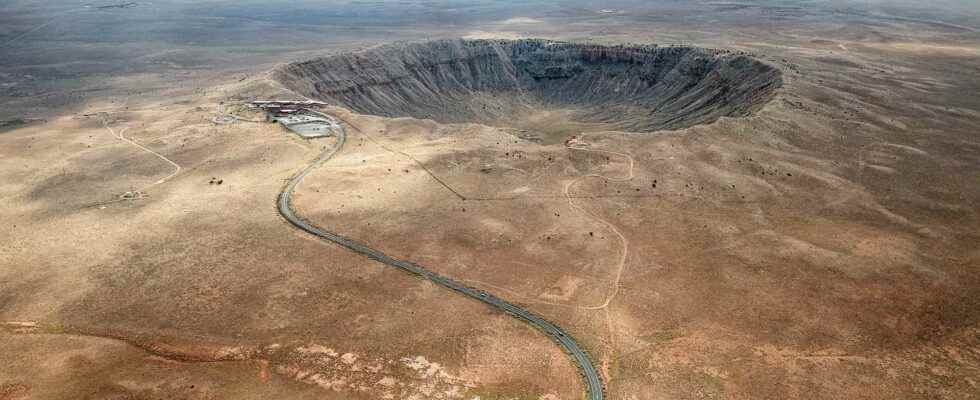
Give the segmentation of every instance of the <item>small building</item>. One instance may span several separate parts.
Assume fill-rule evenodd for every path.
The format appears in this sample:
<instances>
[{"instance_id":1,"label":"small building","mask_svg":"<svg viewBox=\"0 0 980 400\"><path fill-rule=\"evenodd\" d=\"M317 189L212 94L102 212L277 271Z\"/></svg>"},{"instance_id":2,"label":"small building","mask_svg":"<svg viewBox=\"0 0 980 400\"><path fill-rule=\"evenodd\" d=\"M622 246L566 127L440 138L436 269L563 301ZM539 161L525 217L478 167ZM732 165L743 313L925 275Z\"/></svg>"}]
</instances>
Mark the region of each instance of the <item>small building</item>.
<instances>
[{"instance_id":1,"label":"small building","mask_svg":"<svg viewBox=\"0 0 980 400\"><path fill-rule=\"evenodd\" d=\"M330 136L343 129L340 124L331 117L308 109L306 107L326 105L326 103L311 100L297 101L287 100L283 101L277 100L257 100L249 103L251 107L259 108L266 112L266 121L280 124L287 129L300 136L307 139Z\"/></svg>"}]
</instances>

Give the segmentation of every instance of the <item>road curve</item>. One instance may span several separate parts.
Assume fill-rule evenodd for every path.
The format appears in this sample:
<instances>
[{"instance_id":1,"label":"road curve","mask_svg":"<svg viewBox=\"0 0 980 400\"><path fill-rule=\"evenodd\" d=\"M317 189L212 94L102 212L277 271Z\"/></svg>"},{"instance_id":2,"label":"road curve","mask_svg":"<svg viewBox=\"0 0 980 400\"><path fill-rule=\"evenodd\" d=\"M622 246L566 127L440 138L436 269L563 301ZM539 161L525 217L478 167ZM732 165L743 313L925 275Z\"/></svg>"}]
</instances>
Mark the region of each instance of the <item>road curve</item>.
<instances>
[{"instance_id":1,"label":"road curve","mask_svg":"<svg viewBox=\"0 0 980 400\"><path fill-rule=\"evenodd\" d=\"M346 141L346 130L342 123L337 142L333 147L322 152L317 159L293 177L286 185L278 197L278 212L291 224L304 231L334 243L360 255L418 276L451 290L479 301L500 310L541 330L566 351L578 365L585 379L588 400L604 400L603 382L598 372L586 353L579 344L560 327L523 308L483 291L469 287L451 278L437 274L415 264L389 256L362 243L338 234L327 231L308 222L296 214L291 205L291 196L296 188L307 175L331 158L342 148Z\"/></svg>"}]
</instances>

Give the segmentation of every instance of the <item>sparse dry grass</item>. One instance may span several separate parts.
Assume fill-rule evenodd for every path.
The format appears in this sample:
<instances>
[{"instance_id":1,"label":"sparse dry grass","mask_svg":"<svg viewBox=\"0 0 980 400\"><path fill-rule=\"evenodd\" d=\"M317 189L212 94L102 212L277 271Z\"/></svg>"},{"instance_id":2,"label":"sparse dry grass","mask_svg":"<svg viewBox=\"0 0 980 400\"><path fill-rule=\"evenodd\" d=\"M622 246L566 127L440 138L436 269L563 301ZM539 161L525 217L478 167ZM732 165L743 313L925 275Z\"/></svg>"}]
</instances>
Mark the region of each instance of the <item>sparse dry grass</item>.
<instances>
[{"instance_id":1,"label":"sparse dry grass","mask_svg":"<svg viewBox=\"0 0 980 400\"><path fill-rule=\"evenodd\" d=\"M601 131L582 138L594 148L629 154L635 161L635 177L625 182L586 179L574 186L575 204L613 225L630 240L627 264L614 301L600 311L587 309L608 297L620 244L602 224L569 206L562 194L564 184L588 174L621 171L622 161L566 150L558 137L577 128L551 116L515 129L366 116L333 110L367 134L352 133L345 149L306 181L295 195L296 208L316 223L518 302L565 327L590 350L606 375L611 399L782 398L974 398L980 391L977 264L980 143L975 139L980 111L975 53L976 39L952 28L851 16L842 30L820 12L785 17L783 33L741 23L759 20L762 11L751 7L713 11L714 24L679 24L689 10L639 10L610 17L575 9L525 22L468 26L464 31L531 30L537 36L610 42L696 41L699 46L747 49L782 68L787 85L758 115L674 132L640 135ZM260 77L193 83L235 68L216 62L210 71L186 71L142 81L143 71L111 78L114 86L173 84L173 88L130 97L116 87L61 109L45 121L9 128L0 134L0 321L37 321L37 327L0 329L0 388L0 399L149 398L398 398L458 390L461 398L578 398L582 386L568 358L539 333L483 306L301 234L279 219L273 204L284 180L315 156L324 144L291 138L270 124L211 125L218 102L282 93ZM181 172L137 201L109 202L170 174L172 167L108 134L94 111L111 111L110 127L181 165ZM495 201L459 201L406 156L380 146L410 154L455 189ZM220 186L206 184L212 176L225 180Z\"/></svg>"}]
</instances>

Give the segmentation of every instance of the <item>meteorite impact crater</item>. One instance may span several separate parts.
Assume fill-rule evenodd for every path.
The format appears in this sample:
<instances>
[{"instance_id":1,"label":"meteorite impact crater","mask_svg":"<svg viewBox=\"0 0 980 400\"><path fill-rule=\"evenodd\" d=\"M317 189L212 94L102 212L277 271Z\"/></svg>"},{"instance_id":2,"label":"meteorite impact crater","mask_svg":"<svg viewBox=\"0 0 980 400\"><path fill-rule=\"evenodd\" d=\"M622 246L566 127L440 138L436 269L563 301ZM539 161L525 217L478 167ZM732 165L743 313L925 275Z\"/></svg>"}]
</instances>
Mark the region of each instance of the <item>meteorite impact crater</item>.
<instances>
[{"instance_id":1,"label":"meteorite impact crater","mask_svg":"<svg viewBox=\"0 0 980 400\"><path fill-rule=\"evenodd\" d=\"M738 117L750 115L771 100L782 83L781 72L772 66L741 53L682 46L606 46L527 39L523 40L441 40L418 43L385 45L358 52L333 55L285 65L273 71L273 77L286 87L305 96L347 108L362 114L430 119L443 123L479 123L493 126L529 129L541 133L541 139L561 139L571 131L612 130L639 132L683 129L694 125L712 122L723 116Z\"/></svg>"}]
</instances>

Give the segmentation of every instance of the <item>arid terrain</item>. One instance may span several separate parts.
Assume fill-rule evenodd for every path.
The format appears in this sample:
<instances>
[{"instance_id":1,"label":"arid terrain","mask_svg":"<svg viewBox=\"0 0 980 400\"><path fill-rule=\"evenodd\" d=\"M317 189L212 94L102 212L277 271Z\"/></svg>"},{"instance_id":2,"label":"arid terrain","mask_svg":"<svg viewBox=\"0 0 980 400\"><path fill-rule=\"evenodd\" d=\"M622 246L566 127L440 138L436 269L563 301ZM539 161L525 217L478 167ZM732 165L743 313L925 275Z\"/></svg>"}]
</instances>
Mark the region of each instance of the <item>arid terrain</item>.
<instances>
[{"instance_id":1,"label":"arid terrain","mask_svg":"<svg viewBox=\"0 0 980 400\"><path fill-rule=\"evenodd\" d=\"M0 7L0 364L0 399L582 399L586 389L576 364L543 332L491 307L298 230L277 212L277 199L289 179L338 143L338 137L303 140L245 104L256 99L310 99L329 103L320 110L344 123L346 143L295 188L291 207L308 222L514 303L560 326L587 351L602 376L606 399L980 399L980 4L968 1L924 3L891 1L587 2L258 2L8 2Z\"/></svg>"}]
</instances>

